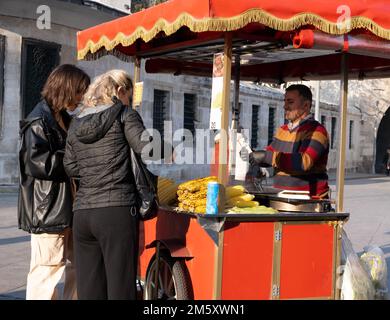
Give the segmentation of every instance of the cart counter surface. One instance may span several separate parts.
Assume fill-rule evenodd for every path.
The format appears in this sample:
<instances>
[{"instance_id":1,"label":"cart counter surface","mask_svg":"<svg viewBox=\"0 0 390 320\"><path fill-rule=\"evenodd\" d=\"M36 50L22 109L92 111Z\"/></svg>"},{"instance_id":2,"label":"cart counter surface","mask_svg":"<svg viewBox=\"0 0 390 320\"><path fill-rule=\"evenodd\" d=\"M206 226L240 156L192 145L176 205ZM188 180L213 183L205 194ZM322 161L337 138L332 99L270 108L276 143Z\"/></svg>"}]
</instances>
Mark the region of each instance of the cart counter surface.
<instances>
[{"instance_id":1,"label":"cart counter surface","mask_svg":"<svg viewBox=\"0 0 390 320\"><path fill-rule=\"evenodd\" d=\"M349 213L344 213L329 212L323 213L291 212L282 212L270 214L256 213L257 214L233 213L205 214L195 213L182 211L178 211L171 207L161 206L159 210L162 213L171 214L186 215L194 217L198 217L208 219L222 219L229 220L242 221L246 220L257 221L332 221L336 220L347 221L349 218Z\"/></svg>"}]
</instances>

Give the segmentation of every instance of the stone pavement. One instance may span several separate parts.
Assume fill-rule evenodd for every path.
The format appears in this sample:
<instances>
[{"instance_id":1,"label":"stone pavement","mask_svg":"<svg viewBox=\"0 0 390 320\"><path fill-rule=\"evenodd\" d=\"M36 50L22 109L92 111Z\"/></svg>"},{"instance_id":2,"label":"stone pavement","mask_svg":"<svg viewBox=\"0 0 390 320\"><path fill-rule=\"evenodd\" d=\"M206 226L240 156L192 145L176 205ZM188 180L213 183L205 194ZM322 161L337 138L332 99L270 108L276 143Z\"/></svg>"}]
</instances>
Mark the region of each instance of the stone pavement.
<instances>
[{"instance_id":1,"label":"stone pavement","mask_svg":"<svg viewBox=\"0 0 390 320\"><path fill-rule=\"evenodd\" d=\"M29 270L30 250L30 234L18 229L17 224L16 208L17 198L17 193L0 193L0 299L25 299L26 276Z\"/></svg>"}]
</instances>

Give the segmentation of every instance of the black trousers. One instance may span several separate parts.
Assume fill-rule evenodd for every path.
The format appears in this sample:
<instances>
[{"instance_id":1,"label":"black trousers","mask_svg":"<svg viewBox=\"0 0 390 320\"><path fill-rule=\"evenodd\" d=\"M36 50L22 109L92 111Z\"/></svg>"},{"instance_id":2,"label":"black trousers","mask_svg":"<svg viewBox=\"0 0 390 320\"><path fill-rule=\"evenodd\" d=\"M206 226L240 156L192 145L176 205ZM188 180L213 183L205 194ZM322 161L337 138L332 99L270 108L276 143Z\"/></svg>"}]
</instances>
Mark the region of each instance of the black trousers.
<instances>
[{"instance_id":1,"label":"black trousers","mask_svg":"<svg viewBox=\"0 0 390 320\"><path fill-rule=\"evenodd\" d=\"M95 300L102 299L112 299L116 300L131 299L136 299L136 281L138 250L138 219L135 215L135 208L127 207L109 207L103 208L76 210L74 214L73 231L78 298L82 300L91 299Z\"/></svg>"}]
</instances>

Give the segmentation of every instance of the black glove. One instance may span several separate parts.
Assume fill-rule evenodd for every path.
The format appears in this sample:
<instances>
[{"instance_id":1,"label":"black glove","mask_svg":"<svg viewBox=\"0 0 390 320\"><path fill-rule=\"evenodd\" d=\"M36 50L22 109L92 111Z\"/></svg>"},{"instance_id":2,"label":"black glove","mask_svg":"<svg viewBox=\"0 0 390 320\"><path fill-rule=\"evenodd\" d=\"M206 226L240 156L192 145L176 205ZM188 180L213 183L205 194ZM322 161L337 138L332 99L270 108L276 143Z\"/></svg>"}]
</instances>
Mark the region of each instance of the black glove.
<instances>
[{"instance_id":1,"label":"black glove","mask_svg":"<svg viewBox=\"0 0 390 320\"><path fill-rule=\"evenodd\" d=\"M239 153L240 156L242 160L247 162L248 160L249 162L249 153L246 148L242 148Z\"/></svg>"},{"instance_id":2,"label":"black glove","mask_svg":"<svg viewBox=\"0 0 390 320\"><path fill-rule=\"evenodd\" d=\"M255 165L260 165L264 162L266 154L266 151L262 150L258 150L260 151L253 151L253 152L249 154L249 161L252 166Z\"/></svg>"}]
</instances>

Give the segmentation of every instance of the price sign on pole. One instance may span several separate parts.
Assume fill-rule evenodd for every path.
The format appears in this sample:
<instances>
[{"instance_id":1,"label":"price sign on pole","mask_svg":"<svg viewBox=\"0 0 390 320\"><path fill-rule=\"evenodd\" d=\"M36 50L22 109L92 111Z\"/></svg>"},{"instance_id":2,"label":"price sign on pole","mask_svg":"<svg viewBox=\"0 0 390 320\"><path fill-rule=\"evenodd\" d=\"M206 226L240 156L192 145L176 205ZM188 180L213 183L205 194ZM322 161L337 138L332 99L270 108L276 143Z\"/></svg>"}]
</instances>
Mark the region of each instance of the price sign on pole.
<instances>
[{"instance_id":1,"label":"price sign on pole","mask_svg":"<svg viewBox=\"0 0 390 320\"><path fill-rule=\"evenodd\" d=\"M222 100L223 82L224 57L222 52L214 55L213 64L212 92L211 102L210 117L210 129L217 130L221 129Z\"/></svg>"}]
</instances>

